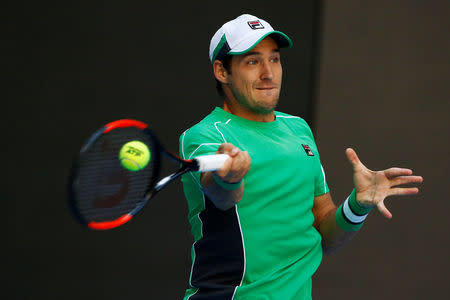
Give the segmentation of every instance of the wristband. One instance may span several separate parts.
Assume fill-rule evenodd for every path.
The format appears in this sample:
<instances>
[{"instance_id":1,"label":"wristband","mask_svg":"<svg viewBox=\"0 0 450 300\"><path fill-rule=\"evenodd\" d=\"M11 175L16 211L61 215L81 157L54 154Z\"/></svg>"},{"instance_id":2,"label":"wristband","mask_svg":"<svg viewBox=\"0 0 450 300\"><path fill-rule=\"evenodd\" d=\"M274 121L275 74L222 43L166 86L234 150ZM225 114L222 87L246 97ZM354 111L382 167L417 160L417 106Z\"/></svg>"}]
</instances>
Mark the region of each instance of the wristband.
<instances>
[{"instance_id":1,"label":"wristband","mask_svg":"<svg viewBox=\"0 0 450 300\"><path fill-rule=\"evenodd\" d=\"M238 189L241 185L243 180L242 178L239 182L234 183L230 183L222 181L215 173L213 173L213 177L215 182L224 189L230 191Z\"/></svg>"},{"instance_id":2,"label":"wristband","mask_svg":"<svg viewBox=\"0 0 450 300\"><path fill-rule=\"evenodd\" d=\"M337 223L340 228L346 231L355 231L359 230L362 226L368 214L373 207L369 207L363 206L356 201L356 191L354 188L350 195L338 209L337 209L335 217Z\"/></svg>"}]
</instances>

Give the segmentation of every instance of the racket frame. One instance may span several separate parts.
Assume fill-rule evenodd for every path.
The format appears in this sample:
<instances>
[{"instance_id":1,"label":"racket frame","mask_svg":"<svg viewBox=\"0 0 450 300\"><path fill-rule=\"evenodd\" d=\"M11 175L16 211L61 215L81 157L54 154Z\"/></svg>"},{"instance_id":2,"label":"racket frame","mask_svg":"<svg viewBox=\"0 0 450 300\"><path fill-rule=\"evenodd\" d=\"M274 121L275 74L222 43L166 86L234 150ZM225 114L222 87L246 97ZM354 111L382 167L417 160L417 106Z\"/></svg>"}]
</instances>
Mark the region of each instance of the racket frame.
<instances>
[{"instance_id":1,"label":"racket frame","mask_svg":"<svg viewBox=\"0 0 450 300\"><path fill-rule=\"evenodd\" d=\"M68 184L69 206L74 216L79 223L93 230L106 230L118 227L128 222L146 206L150 199L156 195L161 189L177 178L186 173L192 171L198 171L200 167L200 163L196 158L192 159L186 160L168 151L163 147L154 133L149 129L147 124L133 119L121 119L107 124L93 133L83 145L72 167L69 178ZM143 196L142 199L134 209L113 220L99 222L86 220L81 214L77 208L75 199L74 182L78 176L79 159L81 155L89 149L102 135L119 128L126 128L128 127L134 127L143 131L149 138L153 142L152 157L154 161L153 172L148 187ZM182 163L179 170L159 180L161 169L161 156L164 155L175 162Z\"/></svg>"}]
</instances>

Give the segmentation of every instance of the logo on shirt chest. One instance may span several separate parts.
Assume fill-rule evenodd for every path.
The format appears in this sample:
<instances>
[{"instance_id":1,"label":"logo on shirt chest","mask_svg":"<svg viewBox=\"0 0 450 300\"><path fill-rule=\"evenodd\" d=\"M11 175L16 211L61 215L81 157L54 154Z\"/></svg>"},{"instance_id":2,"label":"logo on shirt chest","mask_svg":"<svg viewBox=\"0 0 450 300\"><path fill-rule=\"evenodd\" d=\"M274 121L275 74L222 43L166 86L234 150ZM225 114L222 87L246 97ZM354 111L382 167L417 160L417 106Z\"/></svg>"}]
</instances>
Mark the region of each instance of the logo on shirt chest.
<instances>
[{"instance_id":1,"label":"logo on shirt chest","mask_svg":"<svg viewBox=\"0 0 450 300\"><path fill-rule=\"evenodd\" d=\"M314 156L314 154L310 148L309 145L301 144L304 150L308 156Z\"/></svg>"}]
</instances>

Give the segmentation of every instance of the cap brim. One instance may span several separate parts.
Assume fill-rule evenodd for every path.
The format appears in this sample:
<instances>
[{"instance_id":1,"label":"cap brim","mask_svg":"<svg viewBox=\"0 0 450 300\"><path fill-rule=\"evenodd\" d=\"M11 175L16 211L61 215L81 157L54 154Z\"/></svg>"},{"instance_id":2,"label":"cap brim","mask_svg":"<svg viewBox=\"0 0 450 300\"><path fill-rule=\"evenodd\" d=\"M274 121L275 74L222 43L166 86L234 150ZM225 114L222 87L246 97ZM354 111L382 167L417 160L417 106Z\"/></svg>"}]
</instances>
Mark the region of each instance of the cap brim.
<instances>
[{"instance_id":1,"label":"cap brim","mask_svg":"<svg viewBox=\"0 0 450 300\"><path fill-rule=\"evenodd\" d=\"M285 34L279 31L271 31L266 33L260 37L256 37L256 39L255 40L251 40L236 46L235 49L230 50L227 54L233 55L237 55L244 54L248 52L254 48L258 43L268 36L271 36L275 41L280 48L288 48L292 47L293 44L290 38Z\"/></svg>"}]
</instances>

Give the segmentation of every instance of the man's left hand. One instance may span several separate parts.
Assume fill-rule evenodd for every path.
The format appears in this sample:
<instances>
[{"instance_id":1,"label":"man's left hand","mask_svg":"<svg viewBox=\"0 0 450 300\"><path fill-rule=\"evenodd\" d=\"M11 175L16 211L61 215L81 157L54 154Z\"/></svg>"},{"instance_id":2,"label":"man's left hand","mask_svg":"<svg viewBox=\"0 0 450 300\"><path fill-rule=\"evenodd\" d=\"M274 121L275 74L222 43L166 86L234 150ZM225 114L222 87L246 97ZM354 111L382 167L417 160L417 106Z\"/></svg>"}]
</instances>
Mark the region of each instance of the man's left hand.
<instances>
[{"instance_id":1,"label":"man's left hand","mask_svg":"<svg viewBox=\"0 0 450 300\"><path fill-rule=\"evenodd\" d=\"M421 183L424 179L420 176L413 176L413 171L409 169L395 167L380 171L373 171L364 166L359 159L356 153L353 149L349 148L346 151L347 158L353 167L353 178L356 191L356 199L359 204L369 207L376 206L381 213L387 218L392 218L392 215L389 210L385 207L384 202L386 197L394 195L406 195L417 194L420 190L416 187L399 187L399 185L414 183Z\"/></svg>"}]
</instances>

